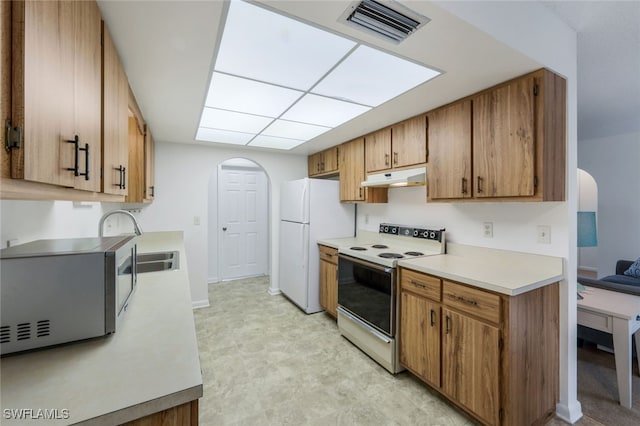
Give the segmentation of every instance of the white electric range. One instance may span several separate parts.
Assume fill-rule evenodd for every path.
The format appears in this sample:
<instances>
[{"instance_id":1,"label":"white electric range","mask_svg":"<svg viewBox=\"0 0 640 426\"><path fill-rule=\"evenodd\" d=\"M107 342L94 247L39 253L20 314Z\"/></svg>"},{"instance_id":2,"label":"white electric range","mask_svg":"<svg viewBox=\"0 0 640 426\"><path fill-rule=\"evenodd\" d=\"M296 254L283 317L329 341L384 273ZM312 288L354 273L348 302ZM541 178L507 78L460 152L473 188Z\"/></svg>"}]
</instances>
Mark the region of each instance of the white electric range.
<instances>
[{"instance_id":1,"label":"white electric range","mask_svg":"<svg viewBox=\"0 0 640 426\"><path fill-rule=\"evenodd\" d=\"M445 228L414 227L382 223L379 227L379 233L374 243L338 248L338 325L340 333L389 371L394 374L402 370L399 364L398 349L396 344L397 318L397 296L398 288L396 266L398 260L445 254Z\"/></svg>"}]
</instances>

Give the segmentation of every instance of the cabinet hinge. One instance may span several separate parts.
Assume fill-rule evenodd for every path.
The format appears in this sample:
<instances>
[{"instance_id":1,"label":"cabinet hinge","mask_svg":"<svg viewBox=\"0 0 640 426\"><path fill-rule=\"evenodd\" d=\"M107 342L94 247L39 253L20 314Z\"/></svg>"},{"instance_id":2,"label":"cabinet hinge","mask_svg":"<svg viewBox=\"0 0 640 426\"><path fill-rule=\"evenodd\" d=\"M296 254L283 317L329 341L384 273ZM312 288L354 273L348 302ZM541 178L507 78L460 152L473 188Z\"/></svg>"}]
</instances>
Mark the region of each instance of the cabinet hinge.
<instances>
[{"instance_id":1,"label":"cabinet hinge","mask_svg":"<svg viewBox=\"0 0 640 426\"><path fill-rule=\"evenodd\" d=\"M22 139L22 128L18 127L12 127L11 120L7 119L5 122L5 149L8 153L13 149L18 149L21 147Z\"/></svg>"},{"instance_id":2,"label":"cabinet hinge","mask_svg":"<svg viewBox=\"0 0 640 426\"><path fill-rule=\"evenodd\" d=\"M538 185L538 177L536 176L534 176L534 187L537 187Z\"/></svg>"},{"instance_id":3,"label":"cabinet hinge","mask_svg":"<svg viewBox=\"0 0 640 426\"><path fill-rule=\"evenodd\" d=\"M538 84L534 84L533 88L533 92L534 96L537 96L539 92L539 88Z\"/></svg>"}]
</instances>

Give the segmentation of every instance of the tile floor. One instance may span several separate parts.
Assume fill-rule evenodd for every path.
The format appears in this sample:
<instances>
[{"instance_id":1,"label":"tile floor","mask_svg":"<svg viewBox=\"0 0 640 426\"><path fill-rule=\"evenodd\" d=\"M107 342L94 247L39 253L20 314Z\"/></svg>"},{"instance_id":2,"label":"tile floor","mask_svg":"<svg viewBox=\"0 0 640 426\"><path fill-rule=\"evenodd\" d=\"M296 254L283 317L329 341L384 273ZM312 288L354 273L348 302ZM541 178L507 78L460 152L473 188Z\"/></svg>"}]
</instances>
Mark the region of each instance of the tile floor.
<instances>
[{"instance_id":1,"label":"tile floor","mask_svg":"<svg viewBox=\"0 0 640 426\"><path fill-rule=\"evenodd\" d=\"M205 392L200 402L200 423L204 426L240 425L247 426L260 425L472 425L476 423L410 374L404 372L394 377L340 335L334 320L324 313L306 315L282 296L272 296L267 293L268 277L249 279L211 284L209 288L210 307L194 311ZM582 419L580 425L596 425L587 419ZM550 425L564 425L562 421L555 419Z\"/></svg>"}]
</instances>

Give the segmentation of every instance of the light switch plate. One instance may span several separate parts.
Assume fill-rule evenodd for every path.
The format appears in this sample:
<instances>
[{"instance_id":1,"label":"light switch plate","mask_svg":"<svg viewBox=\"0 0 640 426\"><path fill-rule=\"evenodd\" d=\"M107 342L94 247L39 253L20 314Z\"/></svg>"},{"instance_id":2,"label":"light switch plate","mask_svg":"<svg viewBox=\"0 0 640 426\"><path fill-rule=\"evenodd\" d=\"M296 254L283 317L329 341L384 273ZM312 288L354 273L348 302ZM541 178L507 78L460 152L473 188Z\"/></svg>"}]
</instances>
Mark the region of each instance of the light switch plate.
<instances>
[{"instance_id":1,"label":"light switch plate","mask_svg":"<svg viewBox=\"0 0 640 426\"><path fill-rule=\"evenodd\" d=\"M543 244L550 244L551 240L551 230L550 226L542 225L538 225L537 228L537 242Z\"/></svg>"}]
</instances>

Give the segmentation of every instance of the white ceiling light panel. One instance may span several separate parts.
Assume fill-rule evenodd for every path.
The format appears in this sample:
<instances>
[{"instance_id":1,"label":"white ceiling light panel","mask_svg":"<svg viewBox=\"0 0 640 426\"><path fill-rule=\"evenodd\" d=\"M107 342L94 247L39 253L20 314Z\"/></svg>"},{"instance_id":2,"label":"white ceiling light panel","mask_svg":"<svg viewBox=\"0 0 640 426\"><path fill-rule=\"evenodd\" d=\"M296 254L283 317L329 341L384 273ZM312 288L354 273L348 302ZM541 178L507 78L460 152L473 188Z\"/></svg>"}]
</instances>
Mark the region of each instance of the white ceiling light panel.
<instances>
[{"instance_id":1,"label":"white ceiling light panel","mask_svg":"<svg viewBox=\"0 0 640 426\"><path fill-rule=\"evenodd\" d=\"M205 107L199 127L215 128L225 130L257 134L272 122L272 118L212 108Z\"/></svg>"},{"instance_id":2,"label":"white ceiling light panel","mask_svg":"<svg viewBox=\"0 0 640 426\"><path fill-rule=\"evenodd\" d=\"M241 132L237 132L215 129L200 127L197 132L196 139L202 141L222 143L241 145L245 145L256 135Z\"/></svg>"},{"instance_id":3,"label":"white ceiling light panel","mask_svg":"<svg viewBox=\"0 0 640 426\"><path fill-rule=\"evenodd\" d=\"M339 36L242 1L232 0L230 6L215 66L216 70L232 74L307 91L346 54L355 46L355 42Z\"/></svg>"},{"instance_id":4,"label":"white ceiling light panel","mask_svg":"<svg viewBox=\"0 0 640 426\"><path fill-rule=\"evenodd\" d=\"M271 117L279 117L293 103L305 93L298 91L225 74L214 72L212 78L205 105L210 107Z\"/></svg>"},{"instance_id":5,"label":"white ceiling light panel","mask_svg":"<svg viewBox=\"0 0 640 426\"><path fill-rule=\"evenodd\" d=\"M355 104L321 96L311 94L307 94L282 116L283 119L330 127L335 127L364 113L371 109L370 107Z\"/></svg>"},{"instance_id":6,"label":"white ceiling light panel","mask_svg":"<svg viewBox=\"0 0 640 426\"><path fill-rule=\"evenodd\" d=\"M257 5L239 0L231 0L196 140L246 145L287 150L306 142L437 76L440 72L372 48L329 32L278 14Z\"/></svg>"},{"instance_id":7,"label":"white ceiling light panel","mask_svg":"<svg viewBox=\"0 0 640 426\"><path fill-rule=\"evenodd\" d=\"M375 107L437 76L440 72L381 51L361 45L341 63L314 88L311 92L327 96L340 98Z\"/></svg>"},{"instance_id":8,"label":"white ceiling light panel","mask_svg":"<svg viewBox=\"0 0 640 426\"><path fill-rule=\"evenodd\" d=\"M303 140L309 140L327 131L331 130L331 128L327 127L284 120L276 120L261 133L268 136L280 137Z\"/></svg>"},{"instance_id":9,"label":"white ceiling light panel","mask_svg":"<svg viewBox=\"0 0 640 426\"><path fill-rule=\"evenodd\" d=\"M271 148L275 149L288 150L293 148L305 142L304 140L300 140L284 138L275 137L263 135L259 135L254 138L248 146L258 147Z\"/></svg>"}]
</instances>

